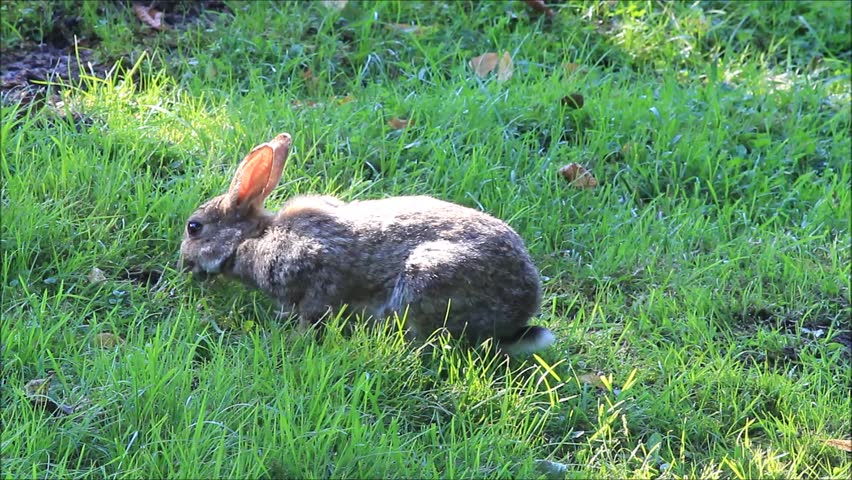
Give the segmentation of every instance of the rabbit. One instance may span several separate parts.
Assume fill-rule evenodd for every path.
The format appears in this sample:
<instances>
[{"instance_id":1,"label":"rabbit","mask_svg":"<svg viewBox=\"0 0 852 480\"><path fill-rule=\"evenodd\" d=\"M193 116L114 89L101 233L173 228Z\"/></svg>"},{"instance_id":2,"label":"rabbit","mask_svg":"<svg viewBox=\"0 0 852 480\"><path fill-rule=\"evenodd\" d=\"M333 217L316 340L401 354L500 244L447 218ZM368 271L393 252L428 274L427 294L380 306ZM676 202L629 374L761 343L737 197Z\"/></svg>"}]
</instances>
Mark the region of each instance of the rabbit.
<instances>
[{"instance_id":1,"label":"rabbit","mask_svg":"<svg viewBox=\"0 0 852 480\"><path fill-rule=\"evenodd\" d=\"M540 276L520 236L506 223L480 211L427 196L401 196L382 199L346 202L330 196L296 196L285 203L277 213L267 212L262 205L279 182L293 140L288 133L283 133L251 150L238 167L227 193L205 202L188 219L180 249L180 269L203 279L216 273L234 277L266 293L282 305L294 307L302 326L320 324L327 313L345 306L383 320L394 313L405 318L405 326L411 339L427 336L444 327L452 336L478 343L490 338L509 354L531 353L546 348L556 340L551 330L527 324L538 312L541 299Z\"/></svg>"}]
</instances>

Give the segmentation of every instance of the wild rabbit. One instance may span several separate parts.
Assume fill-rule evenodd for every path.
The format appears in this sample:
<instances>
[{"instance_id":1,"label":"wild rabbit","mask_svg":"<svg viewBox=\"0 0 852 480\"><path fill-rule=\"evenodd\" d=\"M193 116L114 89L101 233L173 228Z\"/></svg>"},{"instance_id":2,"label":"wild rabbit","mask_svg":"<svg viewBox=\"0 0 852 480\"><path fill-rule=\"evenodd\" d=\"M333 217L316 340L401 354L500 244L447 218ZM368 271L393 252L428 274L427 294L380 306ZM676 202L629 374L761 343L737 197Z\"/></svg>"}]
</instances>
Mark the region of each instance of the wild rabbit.
<instances>
[{"instance_id":1,"label":"wild rabbit","mask_svg":"<svg viewBox=\"0 0 852 480\"><path fill-rule=\"evenodd\" d=\"M406 317L406 328L413 337L427 336L443 326L451 335L477 342L493 337L508 353L524 353L546 348L556 339L547 328L527 325L531 317L537 313L540 302L540 278L520 236L504 222L479 211L426 196L407 196L347 203L330 196L297 196L286 202L277 214L263 210L263 203L278 183L291 146L291 135L284 133L256 147L241 161L227 193L204 203L189 217L180 249L181 267L202 278L212 274L227 274L264 291L283 305L295 308L301 323L311 325L321 321L329 311L345 306L382 320L395 312Z\"/></svg>"}]
</instances>

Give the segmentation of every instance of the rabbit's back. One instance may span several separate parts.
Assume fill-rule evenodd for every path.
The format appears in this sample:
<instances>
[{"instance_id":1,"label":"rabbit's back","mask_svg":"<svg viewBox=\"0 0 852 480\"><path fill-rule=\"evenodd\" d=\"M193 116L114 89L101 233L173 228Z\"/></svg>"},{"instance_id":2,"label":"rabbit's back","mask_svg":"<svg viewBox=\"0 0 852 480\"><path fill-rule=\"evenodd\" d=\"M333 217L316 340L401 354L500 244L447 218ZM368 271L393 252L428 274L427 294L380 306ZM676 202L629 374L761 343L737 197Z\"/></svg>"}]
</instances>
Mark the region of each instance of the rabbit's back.
<instances>
[{"instance_id":1,"label":"rabbit's back","mask_svg":"<svg viewBox=\"0 0 852 480\"><path fill-rule=\"evenodd\" d=\"M367 298L345 299L379 316L409 309L409 323L419 332L440 327L446 316L447 304L451 303L451 319L445 326L456 334L466 327L474 337L509 336L526 323L538 310L540 291L538 274L520 236L501 220L476 210L425 196L411 196L347 203L325 211L339 228L343 228L351 242L342 254L333 255L339 262L335 268L348 285L345 290L351 292L372 292ZM329 238L329 230L317 233L318 237Z\"/></svg>"},{"instance_id":2,"label":"rabbit's back","mask_svg":"<svg viewBox=\"0 0 852 480\"><path fill-rule=\"evenodd\" d=\"M424 241L441 240L475 243L497 238L510 237L523 248L523 243L520 238L507 224L496 218L474 209L443 201L427 196L407 196L348 203L340 207L338 215L350 222L365 235L382 235L402 244L415 246Z\"/></svg>"}]
</instances>

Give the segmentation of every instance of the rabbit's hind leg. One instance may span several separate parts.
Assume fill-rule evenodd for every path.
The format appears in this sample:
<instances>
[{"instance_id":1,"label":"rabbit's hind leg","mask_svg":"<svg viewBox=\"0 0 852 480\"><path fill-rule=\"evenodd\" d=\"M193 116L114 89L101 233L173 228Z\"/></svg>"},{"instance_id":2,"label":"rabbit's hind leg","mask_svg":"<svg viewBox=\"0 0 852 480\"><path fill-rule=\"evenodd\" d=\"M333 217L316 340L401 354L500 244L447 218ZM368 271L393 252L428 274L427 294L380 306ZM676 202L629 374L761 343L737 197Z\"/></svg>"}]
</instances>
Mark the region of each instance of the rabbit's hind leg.
<instances>
[{"instance_id":1,"label":"rabbit's hind leg","mask_svg":"<svg viewBox=\"0 0 852 480\"><path fill-rule=\"evenodd\" d=\"M413 250L406 261L404 271L400 274L385 306L385 311L389 314L396 312L401 316L406 313L406 326L413 337L425 337L443 327L455 336L461 336L465 331L468 318L473 310L481 307L478 289L482 286L473 284L467 277L467 264L474 256L467 246L440 240L422 244Z\"/></svg>"}]
</instances>

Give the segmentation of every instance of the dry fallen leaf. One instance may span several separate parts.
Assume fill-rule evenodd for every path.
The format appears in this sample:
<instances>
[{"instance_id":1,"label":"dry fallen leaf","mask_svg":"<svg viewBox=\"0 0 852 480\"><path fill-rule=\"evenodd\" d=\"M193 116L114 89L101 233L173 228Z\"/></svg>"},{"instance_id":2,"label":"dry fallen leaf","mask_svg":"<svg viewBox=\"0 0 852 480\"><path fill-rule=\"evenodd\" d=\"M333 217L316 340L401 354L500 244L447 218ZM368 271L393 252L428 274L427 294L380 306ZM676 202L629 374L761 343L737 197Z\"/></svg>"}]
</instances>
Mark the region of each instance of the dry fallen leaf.
<instances>
[{"instance_id":1,"label":"dry fallen leaf","mask_svg":"<svg viewBox=\"0 0 852 480\"><path fill-rule=\"evenodd\" d=\"M345 95L347 96L341 98L337 100L338 105L343 105L351 102L355 100L355 97L351 95Z\"/></svg>"},{"instance_id":2,"label":"dry fallen leaf","mask_svg":"<svg viewBox=\"0 0 852 480\"><path fill-rule=\"evenodd\" d=\"M583 166L577 163L572 163L559 168L559 174L565 178L572 186L583 189L590 189L595 187L599 184L592 174Z\"/></svg>"},{"instance_id":3,"label":"dry fallen leaf","mask_svg":"<svg viewBox=\"0 0 852 480\"><path fill-rule=\"evenodd\" d=\"M102 270L97 267L93 267L91 271L87 277L89 282L93 284L104 283L107 279L105 274Z\"/></svg>"},{"instance_id":4,"label":"dry fallen leaf","mask_svg":"<svg viewBox=\"0 0 852 480\"><path fill-rule=\"evenodd\" d=\"M313 101L309 101L303 102L299 100L294 100L290 103L293 109L299 109L304 107L311 108L318 108L323 106L324 104Z\"/></svg>"},{"instance_id":5,"label":"dry fallen leaf","mask_svg":"<svg viewBox=\"0 0 852 480\"><path fill-rule=\"evenodd\" d=\"M402 119L394 117L388 121L388 125L392 128L396 130L400 130L414 125L414 121L407 119Z\"/></svg>"},{"instance_id":6,"label":"dry fallen leaf","mask_svg":"<svg viewBox=\"0 0 852 480\"><path fill-rule=\"evenodd\" d=\"M508 52L504 52L502 56L493 52L489 52L474 58L469 61L469 65L480 78L485 77L496 68L497 70L497 81L502 83L510 79L513 73L513 64L511 56Z\"/></svg>"},{"instance_id":7,"label":"dry fallen leaf","mask_svg":"<svg viewBox=\"0 0 852 480\"><path fill-rule=\"evenodd\" d=\"M133 5L133 9L138 19L157 30L163 30L164 26L162 22L163 13L156 10L152 7L147 7L137 3Z\"/></svg>"},{"instance_id":8,"label":"dry fallen leaf","mask_svg":"<svg viewBox=\"0 0 852 480\"><path fill-rule=\"evenodd\" d=\"M566 72L570 74L576 72L578 69L580 65L576 63L570 62L572 63L563 63L563 67L566 71Z\"/></svg>"},{"instance_id":9,"label":"dry fallen leaf","mask_svg":"<svg viewBox=\"0 0 852 480\"><path fill-rule=\"evenodd\" d=\"M58 403L48 396L50 384L52 380L55 376L55 372L50 371L47 378L30 380L24 387L24 392L33 407L39 409L44 410L51 414L59 413L64 414L71 414L74 410L72 407Z\"/></svg>"},{"instance_id":10,"label":"dry fallen leaf","mask_svg":"<svg viewBox=\"0 0 852 480\"><path fill-rule=\"evenodd\" d=\"M484 77L493 70L494 70L499 61L499 57L497 53L489 52L474 58L469 61L469 65L480 78Z\"/></svg>"},{"instance_id":11,"label":"dry fallen leaf","mask_svg":"<svg viewBox=\"0 0 852 480\"><path fill-rule=\"evenodd\" d=\"M48 392L50 383L57 373L52 371L48 373L48 378L39 379L35 379L30 381L25 384L24 389L27 396L40 395L46 395Z\"/></svg>"},{"instance_id":12,"label":"dry fallen leaf","mask_svg":"<svg viewBox=\"0 0 852 480\"><path fill-rule=\"evenodd\" d=\"M308 92L315 93L319 84L319 77L315 76L311 68L306 66L305 69L301 72L301 76L308 90Z\"/></svg>"},{"instance_id":13,"label":"dry fallen leaf","mask_svg":"<svg viewBox=\"0 0 852 480\"><path fill-rule=\"evenodd\" d=\"M562 98L561 103L565 106L574 109L581 109L584 105L584 97L579 93L572 93Z\"/></svg>"},{"instance_id":14,"label":"dry fallen leaf","mask_svg":"<svg viewBox=\"0 0 852 480\"><path fill-rule=\"evenodd\" d=\"M497 80L499 83L503 83L511 78L513 73L513 64L512 59L509 53L505 51L498 64L497 73Z\"/></svg>"},{"instance_id":15,"label":"dry fallen leaf","mask_svg":"<svg viewBox=\"0 0 852 480\"><path fill-rule=\"evenodd\" d=\"M348 0L323 0L322 3L325 7L338 10L343 10L347 4Z\"/></svg>"},{"instance_id":16,"label":"dry fallen leaf","mask_svg":"<svg viewBox=\"0 0 852 480\"><path fill-rule=\"evenodd\" d=\"M823 441L828 445L847 452L852 452L852 440L846 439L828 439Z\"/></svg>"},{"instance_id":17,"label":"dry fallen leaf","mask_svg":"<svg viewBox=\"0 0 852 480\"><path fill-rule=\"evenodd\" d=\"M125 343L123 339L117 335L107 332L103 332L95 335L95 346L102 348L113 348L118 345Z\"/></svg>"},{"instance_id":18,"label":"dry fallen leaf","mask_svg":"<svg viewBox=\"0 0 852 480\"><path fill-rule=\"evenodd\" d=\"M550 17L555 17L555 12L546 5L543 0L524 0L531 8L539 13L543 13Z\"/></svg>"},{"instance_id":19,"label":"dry fallen leaf","mask_svg":"<svg viewBox=\"0 0 852 480\"><path fill-rule=\"evenodd\" d=\"M588 373L579 376L578 379L584 384L591 385L595 386L599 388L605 388L604 384L599 373Z\"/></svg>"},{"instance_id":20,"label":"dry fallen leaf","mask_svg":"<svg viewBox=\"0 0 852 480\"><path fill-rule=\"evenodd\" d=\"M436 28L432 26L427 26L413 25L401 23L391 23L385 25L388 29L417 36L425 34L430 33Z\"/></svg>"}]
</instances>

